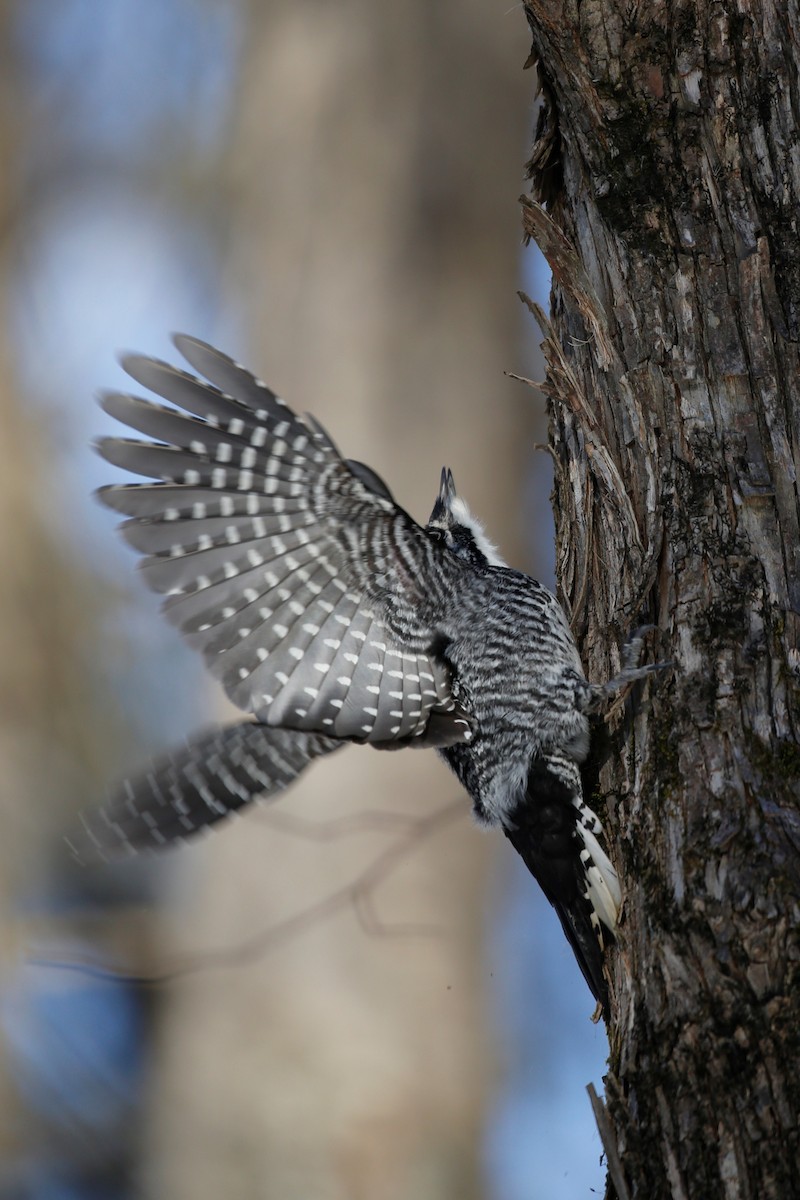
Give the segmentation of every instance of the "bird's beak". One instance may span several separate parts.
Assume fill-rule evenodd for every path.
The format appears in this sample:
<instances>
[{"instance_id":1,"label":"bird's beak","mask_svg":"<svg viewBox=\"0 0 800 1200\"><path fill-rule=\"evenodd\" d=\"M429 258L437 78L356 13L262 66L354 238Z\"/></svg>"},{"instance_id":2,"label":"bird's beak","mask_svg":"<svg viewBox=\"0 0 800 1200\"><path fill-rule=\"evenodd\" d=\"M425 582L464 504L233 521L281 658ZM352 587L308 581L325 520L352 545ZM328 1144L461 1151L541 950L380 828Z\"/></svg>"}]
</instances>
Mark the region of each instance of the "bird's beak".
<instances>
[{"instance_id":1,"label":"bird's beak","mask_svg":"<svg viewBox=\"0 0 800 1200\"><path fill-rule=\"evenodd\" d=\"M452 471L446 467L442 467L439 493L429 519L428 525L446 525L451 504L456 495L456 491Z\"/></svg>"}]
</instances>

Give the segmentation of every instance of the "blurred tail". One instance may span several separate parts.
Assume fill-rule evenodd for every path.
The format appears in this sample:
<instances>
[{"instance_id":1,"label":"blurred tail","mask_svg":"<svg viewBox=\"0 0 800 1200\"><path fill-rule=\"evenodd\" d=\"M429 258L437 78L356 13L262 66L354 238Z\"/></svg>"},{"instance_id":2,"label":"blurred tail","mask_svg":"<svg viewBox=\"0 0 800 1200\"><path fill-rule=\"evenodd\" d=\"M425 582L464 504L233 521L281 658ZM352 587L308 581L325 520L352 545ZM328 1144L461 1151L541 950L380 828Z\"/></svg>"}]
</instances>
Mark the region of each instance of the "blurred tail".
<instances>
[{"instance_id":1,"label":"blurred tail","mask_svg":"<svg viewBox=\"0 0 800 1200\"><path fill-rule=\"evenodd\" d=\"M155 759L147 770L123 781L102 805L81 815L81 826L66 840L79 862L113 859L145 849L157 848L188 837L255 800L275 796L289 786L315 758L329 753L346 743L319 735L273 728L252 722L245 722L192 738L184 747Z\"/></svg>"}]
</instances>

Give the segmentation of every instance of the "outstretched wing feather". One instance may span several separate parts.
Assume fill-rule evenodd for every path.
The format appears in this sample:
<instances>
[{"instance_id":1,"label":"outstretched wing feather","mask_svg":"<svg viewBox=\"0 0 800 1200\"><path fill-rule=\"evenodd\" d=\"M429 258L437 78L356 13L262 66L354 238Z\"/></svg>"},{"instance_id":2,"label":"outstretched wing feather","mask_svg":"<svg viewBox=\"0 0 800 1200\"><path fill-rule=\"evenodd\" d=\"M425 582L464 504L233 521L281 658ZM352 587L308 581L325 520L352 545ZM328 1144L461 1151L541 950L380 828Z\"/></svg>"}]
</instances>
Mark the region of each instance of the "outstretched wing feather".
<instances>
[{"instance_id":1,"label":"outstretched wing feather","mask_svg":"<svg viewBox=\"0 0 800 1200\"><path fill-rule=\"evenodd\" d=\"M210 385L162 362L133 355L122 360L128 374L178 409L115 392L102 396L105 410L157 443L111 437L100 442L100 453L116 466L163 482L119 485L101 490L101 501L130 518L121 525L125 539L145 556L140 567L150 588L166 595L164 613L199 651L234 703L266 724L379 743L423 735L429 714L453 709L447 670L424 650L434 639L423 618L409 628L407 643L389 631L388 607L408 586L423 586L425 534L366 473L351 470L321 426L295 415L280 398L227 357L195 339L178 336L175 343L191 364L211 381ZM365 525L370 525L370 564L361 561L358 540ZM403 552L380 551L400 528Z\"/></svg>"},{"instance_id":2,"label":"outstretched wing feather","mask_svg":"<svg viewBox=\"0 0 800 1200\"><path fill-rule=\"evenodd\" d=\"M314 759L338 749L343 743L317 735L269 729L252 721L195 736L188 744L157 757L150 765L119 785L101 807L85 812L81 825L68 840L77 858L84 862L100 859L110 859L145 849L154 849L187 837L222 820L258 798L271 799L290 786Z\"/></svg>"}]
</instances>

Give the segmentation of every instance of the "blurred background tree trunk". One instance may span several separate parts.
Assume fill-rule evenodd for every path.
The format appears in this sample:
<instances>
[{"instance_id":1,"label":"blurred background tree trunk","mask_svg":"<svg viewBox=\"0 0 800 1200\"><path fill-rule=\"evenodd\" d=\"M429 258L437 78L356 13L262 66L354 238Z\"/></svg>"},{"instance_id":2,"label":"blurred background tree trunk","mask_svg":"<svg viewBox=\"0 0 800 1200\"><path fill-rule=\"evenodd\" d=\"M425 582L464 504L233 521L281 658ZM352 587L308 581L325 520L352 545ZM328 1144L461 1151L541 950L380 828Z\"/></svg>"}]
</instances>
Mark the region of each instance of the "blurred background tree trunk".
<instances>
[{"instance_id":1,"label":"blurred background tree trunk","mask_svg":"<svg viewBox=\"0 0 800 1200\"><path fill-rule=\"evenodd\" d=\"M230 289L220 301L240 339L239 355L301 410L313 410L348 456L363 459L385 476L399 502L424 521L434 502L442 464L452 466L459 487L512 552L521 542L519 482L531 439L527 405L501 375L516 359L518 252L512 213L527 132L529 82L520 72L518 27L476 2L416 0L388 7L351 0L343 5L251 4L238 98L222 172ZM318 924L287 946L242 965L176 983L164 1001L154 1084L152 1196L182 1198L320 1197L395 1200L481 1196L480 1132L491 1079L486 1032L486 987L482 959L487 855L497 848L475 833L465 797L462 814L376 891L376 906L386 923L434 925L433 936L365 938L351 910ZM270 829L255 812L213 840L204 859L202 880L179 920L181 944L230 947L355 878L385 845L385 837L363 836L316 846ZM367 808L426 814L459 795L455 781L432 755L386 755L354 749L316 769L288 798L283 810L321 820Z\"/></svg>"},{"instance_id":2,"label":"blurred background tree trunk","mask_svg":"<svg viewBox=\"0 0 800 1200\"><path fill-rule=\"evenodd\" d=\"M619 1195L649 1199L723 1196L743 1200L798 1196L800 1013L798 906L800 875L800 514L797 483L800 464L800 191L797 9L776 3L631 5L620 0L554 5L525 0L545 102L531 164L535 200L524 204L525 231L539 242L553 269L552 325L543 314L551 426L557 461L556 504L559 577L592 679L609 675L618 662L618 646L634 625L653 620L659 631L652 654L675 663L612 718L607 756L597 787L625 895L618 949L612 956L611 1065L603 1127Z\"/></svg>"},{"instance_id":3,"label":"blurred background tree trunk","mask_svg":"<svg viewBox=\"0 0 800 1200\"><path fill-rule=\"evenodd\" d=\"M97 654L97 632L109 612L109 598L66 539L58 430L31 401L16 332L19 327L19 254L23 230L37 200L30 145L47 141L26 69L13 50L13 7L0 9L0 235L0 583L0 896L0 1194L27 1196L33 1162L43 1189L55 1183L49 1171L57 1160L73 1180L124 1188L135 1121L125 1081L111 1073L100 1048L74 1071L69 1091L85 1090L77 1104L52 1105L66 1058L71 1071L78 1063L70 1003L84 983L28 965L26 958L41 954L45 927L52 946L68 931L72 948L79 943L78 924L63 920L70 874L60 834L68 820L109 776L125 738L116 707L91 670ZM87 1139L95 1132L87 1111L96 1100L104 1112L105 1144L99 1147ZM97 907L84 923L95 933L100 925ZM93 1093L94 1069L106 1075ZM95 1031L94 1044L103 1048L104 1037Z\"/></svg>"}]
</instances>

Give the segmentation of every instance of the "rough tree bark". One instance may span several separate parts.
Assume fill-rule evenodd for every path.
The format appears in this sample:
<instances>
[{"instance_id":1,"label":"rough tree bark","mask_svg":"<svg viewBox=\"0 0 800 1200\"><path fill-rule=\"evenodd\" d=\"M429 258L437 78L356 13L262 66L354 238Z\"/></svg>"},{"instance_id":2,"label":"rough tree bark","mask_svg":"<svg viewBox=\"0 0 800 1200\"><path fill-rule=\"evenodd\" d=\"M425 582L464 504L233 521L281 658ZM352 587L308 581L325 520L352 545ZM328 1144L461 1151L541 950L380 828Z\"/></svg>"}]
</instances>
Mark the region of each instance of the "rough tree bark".
<instances>
[{"instance_id":1,"label":"rough tree bark","mask_svg":"<svg viewBox=\"0 0 800 1200\"><path fill-rule=\"evenodd\" d=\"M778 0L632 4L627 0L524 0L545 100L530 165L534 199L523 202L525 231L541 245L554 271L552 314L543 321L553 448L560 585L593 678L603 678L615 666L618 645L633 626L652 620L659 627L652 653L675 664L613 715L595 787L625 891L619 943L609 962L612 996L610 1067L602 1120L615 1189L624 1197L761 1199L799 1196L800 1022L798 925L800 882L800 516L797 481L800 431L800 166L797 4Z\"/></svg>"}]
</instances>

